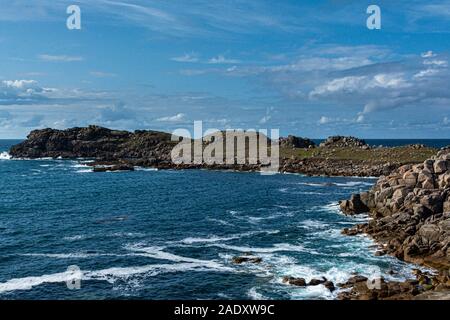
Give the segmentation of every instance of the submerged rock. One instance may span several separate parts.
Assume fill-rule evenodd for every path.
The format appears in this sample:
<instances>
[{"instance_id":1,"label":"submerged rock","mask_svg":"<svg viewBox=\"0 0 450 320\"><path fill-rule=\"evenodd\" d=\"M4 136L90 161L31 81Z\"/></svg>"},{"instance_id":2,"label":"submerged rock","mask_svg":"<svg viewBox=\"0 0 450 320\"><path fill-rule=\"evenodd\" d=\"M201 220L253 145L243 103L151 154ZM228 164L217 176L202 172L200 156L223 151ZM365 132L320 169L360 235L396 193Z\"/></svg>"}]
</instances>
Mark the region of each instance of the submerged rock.
<instances>
[{"instance_id":1,"label":"submerged rock","mask_svg":"<svg viewBox=\"0 0 450 320\"><path fill-rule=\"evenodd\" d=\"M124 171L134 171L134 166L126 164L118 164L120 165L104 166L94 166L93 171L94 172L105 172Z\"/></svg>"},{"instance_id":2,"label":"submerged rock","mask_svg":"<svg viewBox=\"0 0 450 320\"><path fill-rule=\"evenodd\" d=\"M258 264L262 262L262 258L258 257L248 256L237 256L232 258L232 262L235 264L252 263Z\"/></svg>"}]
</instances>

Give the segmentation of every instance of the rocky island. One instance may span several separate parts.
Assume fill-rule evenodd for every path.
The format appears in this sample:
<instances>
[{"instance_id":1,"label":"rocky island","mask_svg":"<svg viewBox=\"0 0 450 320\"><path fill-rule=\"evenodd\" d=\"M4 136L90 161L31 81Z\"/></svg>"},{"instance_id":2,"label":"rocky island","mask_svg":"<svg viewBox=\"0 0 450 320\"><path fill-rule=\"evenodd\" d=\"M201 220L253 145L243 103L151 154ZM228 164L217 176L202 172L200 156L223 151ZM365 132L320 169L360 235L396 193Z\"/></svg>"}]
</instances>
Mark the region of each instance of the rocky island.
<instances>
[{"instance_id":1,"label":"rocky island","mask_svg":"<svg viewBox=\"0 0 450 320\"><path fill-rule=\"evenodd\" d=\"M106 166L115 170L131 170L135 166L151 167L163 169L184 169L195 168L218 169L230 169L244 171L253 171L261 169L259 165L242 164L228 165L205 164L189 165L171 163L171 151L177 142L172 141L169 133L139 130L133 132L114 130L96 126L63 130L47 129L31 131L26 140L10 149L11 156L18 158L42 158L46 157L67 159L88 158L96 160L92 165L97 167L97 171L101 172ZM410 146L391 148L378 147L374 148L369 146L362 140L351 137L330 137L318 147L309 139L291 136L280 139L280 171L310 175L341 176L376 176L387 175L393 170L403 165L420 163L437 152L434 148Z\"/></svg>"}]
</instances>

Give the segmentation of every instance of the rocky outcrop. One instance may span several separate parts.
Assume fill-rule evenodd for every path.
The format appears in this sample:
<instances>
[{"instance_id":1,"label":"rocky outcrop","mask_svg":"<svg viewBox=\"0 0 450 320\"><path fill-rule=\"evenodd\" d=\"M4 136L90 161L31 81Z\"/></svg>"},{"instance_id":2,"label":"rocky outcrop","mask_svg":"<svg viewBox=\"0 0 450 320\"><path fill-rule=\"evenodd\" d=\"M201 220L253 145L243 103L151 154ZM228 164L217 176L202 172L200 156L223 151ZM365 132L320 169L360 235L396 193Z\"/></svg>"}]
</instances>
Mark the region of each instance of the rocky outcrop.
<instances>
[{"instance_id":1,"label":"rocky outcrop","mask_svg":"<svg viewBox=\"0 0 450 320\"><path fill-rule=\"evenodd\" d=\"M319 158L313 157L315 158L306 158L300 159L296 158L292 159L282 159L280 172L297 173L314 176L320 175L327 176L348 176L371 177L378 177L385 174L388 174L400 166L402 164L396 163L378 163L371 160L366 161L364 160L358 160L336 159Z\"/></svg>"},{"instance_id":2,"label":"rocky outcrop","mask_svg":"<svg viewBox=\"0 0 450 320\"><path fill-rule=\"evenodd\" d=\"M342 211L347 214L358 214L365 213L369 212L369 209L365 203L361 200L361 196L358 194L353 194L350 200L344 200L339 202L340 207L341 211Z\"/></svg>"},{"instance_id":3,"label":"rocky outcrop","mask_svg":"<svg viewBox=\"0 0 450 320\"><path fill-rule=\"evenodd\" d=\"M262 262L262 258L254 256L250 256L250 255L248 256L237 256L232 258L232 262L235 264L251 263L258 264Z\"/></svg>"},{"instance_id":4,"label":"rocky outcrop","mask_svg":"<svg viewBox=\"0 0 450 320\"><path fill-rule=\"evenodd\" d=\"M370 280L366 277L358 276L353 277L343 284L337 284L341 291L338 295L338 299L343 300L446 300L450 299L449 288L450 290L450 280L447 274L441 274L435 275L417 270L415 271L416 278L401 282L395 281L387 281L383 278Z\"/></svg>"},{"instance_id":5,"label":"rocky outcrop","mask_svg":"<svg viewBox=\"0 0 450 320\"><path fill-rule=\"evenodd\" d=\"M10 149L10 154L16 158L41 158L45 157L58 158L93 158L99 160L111 160L126 159L130 162L135 162L140 165L149 164L168 163L170 160L170 152L174 146L170 134L154 131L142 131L138 130L133 133L126 131L111 130L106 128L95 126L91 126L84 128L74 128L65 130L45 129L32 131L28 136L26 140Z\"/></svg>"},{"instance_id":6,"label":"rocky outcrop","mask_svg":"<svg viewBox=\"0 0 450 320\"><path fill-rule=\"evenodd\" d=\"M160 132L139 130L132 132L108 129L97 126L91 126L83 128L73 128L65 130L45 129L32 131L26 140L10 149L10 154L15 158L41 158L45 157L69 159L90 158L97 160L92 165L96 168L96 172L106 171L103 167L105 162L114 170L129 170L125 165L130 168L134 166L151 167L162 169L200 169L250 171L260 171L262 164L214 164L208 163L176 164L171 161L171 152L177 143L171 140L171 134ZM417 152L411 149L379 148L365 150L361 148L364 144L361 140L349 137L330 137L324 148L311 148L315 145L312 140L292 136L281 139L280 154L280 172L330 176L374 176L387 175L395 169L406 163L417 163L417 157L422 161L428 156L417 156ZM206 148L211 141L206 138L202 147ZM423 154L435 152L429 149L423 150ZM337 148L327 148L333 145ZM353 146L358 146L356 150Z\"/></svg>"},{"instance_id":7,"label":"rocky outcrop","mask_svg":"<svg viewBox=\"0 0 450 320\"><path fill-rule=\"evenodd\" d=\"M320 144L320 147L331 148L366 148L368 149L369 147L365 141L361 139L359 139L355 137L335 136L330 136L332 137L328 137L325 141Z\"/></svg>"},{"instance_id":8,"label":"rocky outcrop","mask_svg":"<svg viewBox=\"0 0 450 320\"><path fill-rule=\"evenodd\" d=\"M312 279L308 282L303 278L288 277L284 277L282 281L283 283L291 285L300 287L315 286L322 285L326 288L332 292L336 290L336 288L333 282L328 280L324 277L320 279Z\"/></svg>"},{"instance_id":9,"label":"rocky outcrop","mask_svg":"<svg viewBox=\"0 0 450 320\"><path fill-rule=\"evenodd\" d=\"M387 176L382 176L371 190L363 193L358 196L353 196L351 201L341 201L341 207L346 214L361 213L358 206L351 207L352 200L360 201L367 207L372 220L365 224L359 224L352 228L343 230L343 234L352 235L363 233L368 234L383 245L383 253L390 254L402 260L435 268L440 271L447 272L450 268L450 149L443 149L435 157L417 165L406 165L399 168Z\"/></svg>"},{"instance_id":10,"label":"rocky outcrop","mask_svg":"<svg viewBox=\"0 0 450 320\"><path fill-rule=\"evenodd\" d=\"M341 202L341 207L345 213L361 213L361 204L366 207L374 219L367 224L355 226L354 232L365 232L386 244L386 252L404 260L437 267L445 267L450 268L450 156L450 150L442 150L437 156L418 165L404 165L390 175L381 177L373 188L369 191L359 195L354 195L351 200Z\"/></svg>"},{"instance_id":11,"label":"rocky outcrop","mask_svg":"<svg viewBox=\"0 0 450 320\"><path fill-rule=\"evenodd\" d=\"M280 138L280 145L281 147L290 148L311 148L315 147L315 143L311 140L307 138L303 138L291 135L290 135L286 138Z\"/></svg>"}]
</instances>

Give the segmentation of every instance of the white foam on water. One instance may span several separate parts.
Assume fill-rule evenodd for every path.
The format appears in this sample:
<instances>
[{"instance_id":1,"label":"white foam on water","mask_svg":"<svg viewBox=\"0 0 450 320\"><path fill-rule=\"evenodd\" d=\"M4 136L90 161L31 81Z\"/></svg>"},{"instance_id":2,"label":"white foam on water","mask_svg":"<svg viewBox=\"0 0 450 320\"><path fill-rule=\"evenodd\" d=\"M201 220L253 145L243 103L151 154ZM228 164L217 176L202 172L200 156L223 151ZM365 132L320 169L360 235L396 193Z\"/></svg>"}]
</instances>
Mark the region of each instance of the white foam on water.
<instances>
[{"instance_id":1,"label":"white foam on water","mask_svg":"<svg viewBox=\"0 0 450 320\"><path fill-rule=\"evenodd\" d=\"M130 238L137 237L144 237L145 235L144 233L136 232L116 232L106 235L109 237L118 237L120 238L125 237L123 238L130 237Z\"/></svg>"},{"instance_id":2,"label":"white foam on water","mask_svg":"<svg viewBox=\"0 0 450 320\"><path fill-rule=\"evenodd\" d=\"M75 173L90 173L94 171L92 166L90 166L86 164L81 163L77 163L73 165L72 164L71 168L79 169L75 171L77 172Z\"/></svg>"},{"instance_id":3,"label":"white foam on water","mask_svg":"<svg viewBox=\"0 0 450 320\"><path fill-rule=\"evenodd\" d=\"M136 171L140 171L153 172L159 171L159 169L157 168L151 168L136 166L135 169Z\"/></svg>"},{"instance_id":4,"label":"white foam on water","mask_svg":"<svg viewBox=\"0 0 450 320\"><path fill-rule=\"evenodd\" d=\"M254 287L250 289L247 294L248 297L253 300L268 300L268 298L261 294L262 293L257 292L257 287Z\"/></svg>"},{"instance_id":5,"label":"white foam on water","mask_svg":"<svg viewBox=\"0 0 450 320\"><path fill-rule=\"evenodd\" d=\"M73 274L66 272L51 274L48 275L36 276L20 278L16 278L12 279L0 284L0 293L11 292L9 291L25 290L29 290L36 286L46 283L57 283L71 281L73 278Z\"/></svg>"},{"instance_id":6,"label":"white foam on water","mask_svg":"<svg viewBox=\"0 0 450 320\"><path fill-rule=\"evenodd\" d=\"M348 181L350 182L340 183L335 183L336 186L343 187L348 187L365 186L372 186L375 184L371 182L359 181L360 182L354 181Z\"/></svg>"},{"instance_id":7,"label":"white foam on water","mask_svg":"<svg viewBox=\"0 0 450 320\"><path fill-rule=\"evenodd\" d=\"M86 235L75 235L73 236L69 236L63 237L63 240L70 241L84 240L85 239L89 237Z\"/></svg>"},{"instance_id":8,"label":"white foam on water","mask_svg":"<svg viewBox=\"0 0 450 320\"><path fill-rule=\"evenodd\" d=\"M81 163L77 163L70 166L73 168L87 168L92 167L85 164Z\"/></svg>"},{"instance_id":9,"label":"white foam on water","mask_svg":"<svg viewBox=\"0 0 450 320\"><path fill-rule=\"evenodd\" d=\"M302 191L298 191L300 192L295 192L291 194L306 195L324 195L327 193L319 192L312 192Z\"/></svg>"},{"instance_id":10,"label":"white foam on water","mask_svg":"<svg viewBox=\"0 0 450 320\"><path fill-rule=\"evenodd\" d=\"M103 256L127 256L125 255L114 254L104 253L85 253L79 252L81 253L55 253L57 254L49 253L35 253L23 254L19 254L20 256L37 257L43 257L59 259L85 259Z\"/></svg>"},{"instance_id":11,"label":"white foam on water","mask_svg":"<svg viewBox=\"0 0 450 320\"><path fill-rule=\"evenodd\" d=\"M114 267L106 269L91 271L82 271L81 281L96 280L101 280L113 283L119 279L127 279L136 275L145 274L145 276L156 276L162 273L180 272L193 271L198 272L202 271L215 272L224 272L223 268L218 269L202 263L181 263L177 264L156 264L140 266L124 267ZM21 290L29 290L39 285L51 283L61 283L68 282L73 280L73 273L69 272L62 272L47 275L18 278L14 278L0 284L0 293L4 293Z\"/></svg>"},{"instance_id":12,"label":"white foam on water","mask_svg":"<svg viewBox=\"0 0 450 320\"><path fill-rule=\"evenodd\" d=\"M12 156L7 152L1 152L0 155L0 160L11 160L12 158Z\"/></svg>"},{"instance_id":13,"label":"white foam on water","mask_svg":"<svg viewBox=\"0 0 450 320\"><path fill-rule=\"evenodd\" d=\"M302 228L310 230L313 229L319 229L328 228L330 225L321 221L308 219L303 221L302 222L300 226Z\"/></svg>"},{"instance_id":14,"label":"white foam on water","mask_svg":"<svg viewBox=\"0 0 450 320\"><path fill-rule=\"evenodd\" d=\"M271 247L264 248L258 247L237 246L222 244L212 244L209 246L213 246L228 250L246 253L264 253L287 252L303 252L315 254L316 252L313 250L307 249L303 246L299 245L294 245L286 243L278 243L280 244L275 244Z\"/></svg>"},{"instance_id":15,"label":"white foam on water","mask_svg":"<svg viewBox=\"0 0 450 320\"><path fill-rule=\"evenodd\" d=\"M333 183L313 183L305 182L301 182L297 184L302 185L316 187L323 187L337 185Z\"/></svg>"},{"instance_id":16,"label":"white foam on water","mask_svg":"<svg viewBox=\"0 0 450 320\"><path fill-rule=\"evenodd\" d=\"M262 221L267 220L272 220L281 218L286 217L290 217L294 216L296 212L292 211L287 211L289 212L277 212L273 214L266 216L242 216L242 218L244 218L248 219L248 222L253 224L257 224Z\"/></svg>"},{"instance_id":17,"label":"white foam on water","mask_svg":"<svg viewBox=\"0 0 450 320\"><path fill-rule=\"evenodd\" d=\"M131 251L138 255L160 260L166 260L174 262L184 262L200 264L207 267L211 268L218 269L225 271L230 271L233 269L226 267L215 261L203 260L186 257L173 254L163 251L164 247L146 247L138 245L129 245L124 248Z\"/></svg>"},{"instance_id":18,"label":"white foam on water","mask_svg":"<svg viewBox=\"0 0 450 320\"><path fill-rule=\"evenodd\" d=\"M265 230L263 231L254 231L231 235L227 237L220 237L215 235L211 235L205 238L206 237L189 237L179 241L179 243L188 244L205 243L224 242L243 238L247 237L251 237L255 235L262 234L276 234L280 232L279 230Z\"/></svg>"},{"instance_id":19,"label":"white foam on water","mask_svg":"<svg viewBox=\"0 0 450 320\"><path fill-rule=\"evenodd\" d=\"M213 236L206 238L201 238L189 237L182 240L179 242L186 244L204 243L217 242L224 241L228 241L236 239L240 239L239 238L238 236L222 237Z\"/></svg>"},{"instance_id":20,"label":"white foam on water","mask_svg":"<svg viewBox=\"0 0 450 320\"><path fill-rule=\"evenodd\" d=\"M307 212L317 212L317 211L333 213L341 213L339 203L337 202L332 202L328 204L320 206L314 206L309 209L304 210Z\"/></svg>"},{"instance_id":21,"label":"white foam on water","mask_svg":"<svg viewBox=\"0 0 450 320\"><path fill-rule=\"evenodd\" d=\"M214 222L222 225L233 226L233 224L227 221L220 219L211 218L207 218L208 221Z\"/></svg>"}]
</instances>

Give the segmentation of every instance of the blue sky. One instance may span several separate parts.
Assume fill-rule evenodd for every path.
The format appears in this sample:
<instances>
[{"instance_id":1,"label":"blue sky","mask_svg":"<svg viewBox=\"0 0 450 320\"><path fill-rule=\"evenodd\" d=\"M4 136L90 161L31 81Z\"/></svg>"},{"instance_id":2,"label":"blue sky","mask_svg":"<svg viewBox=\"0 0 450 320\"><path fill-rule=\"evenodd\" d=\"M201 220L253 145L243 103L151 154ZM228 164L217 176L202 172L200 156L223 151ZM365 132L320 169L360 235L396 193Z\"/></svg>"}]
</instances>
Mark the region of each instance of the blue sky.
<instances>
[{"instance_id":1,"label":"blue sky","mask_svg":"<svg viewBox=\"0 0 450 320\"><path fill-rule=\"evenodd\" d=\"M450 41L450 1L373 1L331 0L327 1L203 0L135 0L131 1L111 0L63 1L54 0L23 1L0 0L0 138L24 138L31 129L50 127L61 128L94 124L121 129L153 129L171 131L177 128L192 128L193 120L203 120L205 128L269 128L279 128L282 135L292 134L319 139L333 134L354 135L366 138L450 138L450 73L448 69ZM82 30L67 30L66 25L66 7L72 4L80 5ZM370 30L366 27L367 7L376 3L382 10L382 30Z\"/></svg>"}]
</instances>

